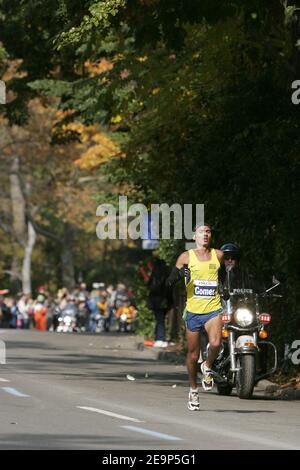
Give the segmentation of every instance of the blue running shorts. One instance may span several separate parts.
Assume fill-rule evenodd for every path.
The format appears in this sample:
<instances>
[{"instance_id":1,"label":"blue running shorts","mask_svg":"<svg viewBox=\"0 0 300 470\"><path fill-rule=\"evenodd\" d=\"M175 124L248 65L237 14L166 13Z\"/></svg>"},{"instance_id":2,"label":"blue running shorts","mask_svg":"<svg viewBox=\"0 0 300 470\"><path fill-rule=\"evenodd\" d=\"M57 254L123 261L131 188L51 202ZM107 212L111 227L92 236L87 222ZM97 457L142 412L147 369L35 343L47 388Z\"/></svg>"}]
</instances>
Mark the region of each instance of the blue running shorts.
<instances>
[{"instance_id":1,"label":"blue running shorts","mask_svg":"<svg viewBox=\"0 0 300 470\"><path fill-rule=\"evenodd\" d=\"M212 318L213 318L223 313L223 308L219 308L219 309L214 311L207 314L196 314L186 311L183 318L185 319L186 326L189 331L194 332L200 332L202 328L204 328L205 323Z\"/></svg>"}]
</instances>

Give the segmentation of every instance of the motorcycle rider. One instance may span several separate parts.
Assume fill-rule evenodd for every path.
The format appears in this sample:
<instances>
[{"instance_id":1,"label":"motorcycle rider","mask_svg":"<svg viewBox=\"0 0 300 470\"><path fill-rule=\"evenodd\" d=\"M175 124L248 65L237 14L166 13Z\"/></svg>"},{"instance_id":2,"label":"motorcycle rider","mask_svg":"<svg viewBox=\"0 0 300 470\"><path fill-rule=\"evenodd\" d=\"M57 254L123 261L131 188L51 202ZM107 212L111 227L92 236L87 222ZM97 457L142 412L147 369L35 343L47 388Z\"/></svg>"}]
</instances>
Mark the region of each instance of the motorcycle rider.
<instances>
[{"instance_id":1,"label":"motorcycle rider","mask_svg":"<svg viewBox=\"0 0 300 470\"><path fill-rule=\"evenodd\" d=\"M200 333L203 327L207 331L209 339L210 346L207 359L202 363L201 368L203 375L202 385L205 390L211 390L213 386L213 380L211 368L214 361L218 354L221 343L222 322L220 314L223 312L220 295L218 289L218 273L223 257L223 252L210 247L211 239L211 226L206 224L196 225L193 238L196 243L196 248L182 253L177 260L176 264L167 280L167 285L170 286L181 278L185 277L187 298L185 314L186 328L186 335L188 348L187 365L190 387L188 403L188 409L192 411L200 410L199 395L197 384L197 366L200 350Z\"/></svg>"},{"instance_id":2,"label":"motorcycle rider","mask_svg":"<svg viewBox=\"0 0 300 470\"><path fill-rule=\"evenodd\" d=\"M232 289L245 289L243 288L251 289L255 293L263 290L262 283L258 281L256 276L251 273L241 265L240 261L241 259L241 249L234 243L230 242L222 245L220 249L224 254L224 259L219 273L220 285L224 300L228 299L228 291L229 287ZM230 283L228 287L228 279Z\"/></svg>"},{"instance_id":3,"label":"motorcycle rider","mask_svg":"<svg viewBox=\"0 0 300 470\"><path fill-rule=\"evenodd\" d=\"M97 304L99 311L100 314L103 319L103 326L105 331L108 331L108 316L107 299L107 295L108 295L105 289L101 289L103 290L100 290L99 297Z\"/></svg>"},{"instance_id":4,"label":"motorcycle rider","mask_svg":"<svg viewBox=\"0 0 300 470\"><path fill-rule=\"evenodd\" d=\"M127 290L125 284L121 283L118 283L117 286L115 296L115 306L114 304L115 309L117 309L121 306L125 305L129 298Z\"/></svg>"},{"instance_id":5,"label":"motorcycle rider","mask_svg":"<svg viewBox=\"0 0 300 470\"><path fill-rule=\"evenodd\" d=\"M105 331L110 331L114 323L115 317L115 306L116 290L115 290L113 285L112 284L108 285L108 286L106 290L107 294L107 312L108 316L107 319L105 323Z\"/></svg>"},{"instance_id":6,"label":"motorcycle rider","mask_svg":"<svg viewBox=\"0 0 300 470\"><path fill-rule=\"evenodd\" d=\"M89 314L88 319L88 331L94 333L96 332L97 328L97 319L99 315L99 312L98 303L100 300L100 296L99 292L100 292L98 288L96 288L91 292L90 296L87 301L87 306ZM98 286L98 284L94 284L94 286Z\"/></svg>"},{"instance_id":7,"label":"motorcycle rider","mask_svg":"<svg viewBox=\"0 0 300 470\"><path fill-rule=\"evenodd\" d=\"M126 313L127 319L124 325L123 323L124 329L123 331L127 331L128 326L133 325L137 315L137 310L131 303L129 299L124 305L119 307L116 312L115 316L116 318L119 322L119 326L118 331L122 331L121 325L122 315Z\"/></svg>"},{"instance_id":8,"label":"motorcycle rider","mask_svg":"<svg viewBox=\"0 0 300 470\"><path fill-rule=\"evenodd\" d=\"M240 258L240 248L234 243L230 242L222 245L220 249L223 251L224 255L224 261L223 266L226 268L230 267L234 268L237 265ZM222 269L221 268L220 273L222 273Z\"/></svg>"},{"instance_id":9,"label":"motorcycle rider","mask_svg":"<svg viewBox=\"0 0 300 470\"><path fill-rule=\"evenodd\" d=\"M224 252L224 262L220 270L220 277L221 289L223 293L224 305L226 311L226 301L229 297L229 292L228 294L229 286L231 291L241 291L246 289L254 294L262 292L266 289L262 280L258 278L257 274L250 273L245 267L241 266L240 259L241 261L241 250L235 243L229 242L222 245L220 249ZM266 371L268 367L267 360L268 362L268 349L261 345L260 358L260 362L259 364L262 371ZM228 287L228 279L230 283Z\"/></svg>"},{"instance_id":10,"label":"motorcycle rider","mask_svg":"<svg viewBox=\"0 0 300 470\"><path fill-rule=\"evenodd\" d=\"M87 305L87 298L83 290L78 294L77 303L77 327L78 331L86 331L86 330L88 326L88 317L89 313Z\"/></svg>"},{"instance_id":11,"label":"motorcycle rider","mask_svg":"<svg viewBox=\"0 0 300 470\"><path fill-rule=\"evenodd\" d=\"M220 249L224 254L222 263L219 272L219 289L221 296L221 302L225 311L227 307L226 302L229 298L229 295L227 281L227 272L230 272L230 275L232 282L234 277L234 271L236 271L238 267L241 254L240 249L235 243L230 242L222 245ZM198 363L199 371L201 371L201 365L204 359L206 352L207 346L209 342L208 336L206 331L202 329L200 339L201 345L201 349L199 358Z\"/></svg>"}]
</instances>

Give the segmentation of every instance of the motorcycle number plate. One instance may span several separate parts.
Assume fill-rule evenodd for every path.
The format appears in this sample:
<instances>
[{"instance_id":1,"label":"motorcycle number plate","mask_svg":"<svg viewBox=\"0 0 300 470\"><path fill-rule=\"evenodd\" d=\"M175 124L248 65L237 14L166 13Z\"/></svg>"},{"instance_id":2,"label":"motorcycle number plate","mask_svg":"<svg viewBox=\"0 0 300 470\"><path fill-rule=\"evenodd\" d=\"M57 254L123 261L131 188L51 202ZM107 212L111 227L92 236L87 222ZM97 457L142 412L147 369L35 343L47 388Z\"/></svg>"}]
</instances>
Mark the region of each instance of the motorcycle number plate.
<instances>
[{"instance_id":1,"label":"motorcycle number plate","mask_svg":"<svg viewBox=\"0 0 300 470\"><path fill-rule=\"evenodd\" d=\"M251 345L255 346L255 341L253 337L254 336L246 335L241 335L243 336L239 336L236 341L236 348L241 349L239 348L248 347L251 343Z\"/></svg>"},{"instance_id":2,"label":"motorcycle number plate","mask_svg":"<svg viewBox=\"0 0 300 470\"><path fill-rule=\"evenodd\" d=\"M216 281L198 280L194 280L194 298L209 299L216 296L216 293L218 284Z\"/></svg>"}]
</instances>

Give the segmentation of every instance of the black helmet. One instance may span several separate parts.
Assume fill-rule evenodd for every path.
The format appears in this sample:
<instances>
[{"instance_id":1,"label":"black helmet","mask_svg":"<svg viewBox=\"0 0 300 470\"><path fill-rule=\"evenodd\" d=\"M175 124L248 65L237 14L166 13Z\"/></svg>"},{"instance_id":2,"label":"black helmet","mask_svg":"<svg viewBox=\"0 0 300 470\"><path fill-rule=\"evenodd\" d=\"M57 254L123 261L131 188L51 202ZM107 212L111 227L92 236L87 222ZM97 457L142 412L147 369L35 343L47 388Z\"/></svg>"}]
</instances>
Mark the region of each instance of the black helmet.
<instances>
[{"instance_id":1,"label":"black helmet","mask_svg":"<svg viewBox=\"0 0 300 470\"><path fill-rule=\"evenodd\" d=\"M229 242L231 243L227 243L221 246L220 250L222 250L226 256L226 254L232 254L235 259L239 259L241 255L240 250L240 249L236 244Z\"/></svg>"}]
</instances>

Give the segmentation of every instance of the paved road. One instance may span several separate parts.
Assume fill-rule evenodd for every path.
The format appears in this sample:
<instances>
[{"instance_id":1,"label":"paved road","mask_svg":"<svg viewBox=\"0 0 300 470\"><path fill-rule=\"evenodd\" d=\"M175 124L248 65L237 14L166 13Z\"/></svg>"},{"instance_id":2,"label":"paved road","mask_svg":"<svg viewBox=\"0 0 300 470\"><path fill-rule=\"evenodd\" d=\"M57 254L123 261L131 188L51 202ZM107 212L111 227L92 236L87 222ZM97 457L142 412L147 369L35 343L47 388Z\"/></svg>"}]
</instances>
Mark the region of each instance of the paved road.
<instances>
[{"instance_id":1,"label":"paved road","mask_svg":"<svg viewBox=\"0 0 300 470\"><path fill-rule=\"evenodd\" d=\"M241 400L234 396L222 397L213 392L201 394L201 412L189 412L186 406L188 390L185 367L156 361L151 350L137 351L135 337L115 333L96 335L86 335L46 333L30 331L0 330L0 339L6 342L7 364L0 366L0 449L138 449L160 449L300 449L300 403L295 401L290 402L266 399L261 391L257 389L253 400Z\"/></svg>"}]
</instances>

